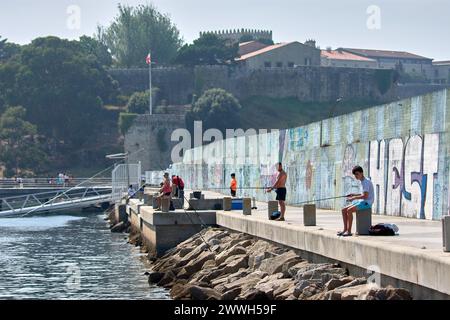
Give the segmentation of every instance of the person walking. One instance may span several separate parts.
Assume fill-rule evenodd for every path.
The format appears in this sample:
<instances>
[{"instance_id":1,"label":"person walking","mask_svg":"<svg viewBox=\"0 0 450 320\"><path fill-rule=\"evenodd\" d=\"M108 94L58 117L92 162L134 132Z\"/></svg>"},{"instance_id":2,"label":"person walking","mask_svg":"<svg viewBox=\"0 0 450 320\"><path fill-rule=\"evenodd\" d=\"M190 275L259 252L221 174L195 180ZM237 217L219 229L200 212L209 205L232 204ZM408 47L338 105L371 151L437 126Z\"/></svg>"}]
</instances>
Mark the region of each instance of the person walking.
<instances>
[{"instance_id":1,"label":"person walking","mask_svg":"<svg viewBox=\"0 0 450 320\"><path fill-rule=\"evenodd\" d=\"M230 189L231 195L232 197L236 197L237 186L237 182L236 178L235 173L232 173L231 176Z\"/></svg>"}]
</instances>

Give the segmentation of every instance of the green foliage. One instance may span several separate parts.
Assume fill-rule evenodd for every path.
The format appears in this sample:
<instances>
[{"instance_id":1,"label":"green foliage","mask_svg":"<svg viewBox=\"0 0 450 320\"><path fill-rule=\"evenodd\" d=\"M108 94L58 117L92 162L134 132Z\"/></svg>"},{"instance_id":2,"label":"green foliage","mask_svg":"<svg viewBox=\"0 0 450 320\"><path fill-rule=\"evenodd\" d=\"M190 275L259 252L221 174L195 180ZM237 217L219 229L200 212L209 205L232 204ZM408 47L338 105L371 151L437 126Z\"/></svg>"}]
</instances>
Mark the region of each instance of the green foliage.
<instances>
[{"instance_id":1,"label":"green foliage","mask_svg":"<svg viewBox=\"0 0 450 320\"><path fill-rule=\"evenodd\" d=\"M381 94L384 94L389 91L393 84L394 74L395 70L381 70L377 69L376 71L375 69L375 76L376 84L378 89Z\"/></svg>"},{"instance_id":2,"label":"green foliage","mask_svg":"<svg viewBox=\"0 0 450 320\"><path fill-rule=\"evenodd\" d=\"M139 114L133 113L120 113L119 118L119 128L120 132L124 135L133 124L135 119L138 115Z\"/></svg>"},{"instance_id":3,"label":"green foliage","mask_svg":"<svg viewBox=\"0 0 450 320\"><path fill-rule=\"evenodd\" d=\"M21 172L28 170L42 171L47 161L47 156L42 146L37 137L37 127L24 120L26 111L23 107L10 107L4 112L0 118L0 160L5 166L7 170L7 175L17 175Z\"/></svg>"},{"instance_id":4,"label":"green foliage","mask_svg":"<svg viewBox=\"0 0 450 320\"><path fill-rule=\"evenodd\" d=\"M136 92L132 94L128 101L127 106L127 112L130 113L142 114L149 113L149 107L150 91L146 90L145 92ZM153 107L155 107L158 101L159 89L154 87L152 90L152 99Z\"/></svg>"},{"instance_id":5,"label":"green foliage","mask_svg":"<svg viewBox=\"0 0 450 320\"><path fill-rule=\"evenodd\" d=\"M201 97L194 104L191 111L187 113L186 120L187 128L193 130L193 122L197 120L203 121L203 128L207 129L212 128L216 128L226 134L226 129L240 128L240 122L239 113L241 106L238 101L233 95L222 89L216 88L205 91Z\"/></svg>"},{"instance_id":6,"label":"green foliage","mask_svg":"<svg viewBox=\"0 0 450 320\"><path fill-rule=\"evenodd\" d=\"M94 55L86 54L85 49L80 42L60 39L56 37L47 37L34 39L32 43L22 48L18 61L12 61L0 67L0 88L7 93L3 98L6 105L21 105L27 109L27 120L37 125L38 131L51 139L61 142L74 148L78 147L94 134L98 119L101 117L103 103L111 100L117 95L117 91L111 78Z\"/></svg>"},{"instance_id":7,"label":"green foliage","mask_svg":"<svg viewBox=\"0 0 450 320\"><path fill-rule=\"evenodd\" d=\"M159 149L161 152L165 152L167 151L169 146L168 145L166 139L167 128L160 128L157 133L157 142Z\"/></svg>"},{"instance_id":8,"label":"green foliage","mask_svg":"<svg viewBox=\"0 0 450 320\"><path fill-rule=\"evenodd\" d=\"M109 27L105 28L99 28L95 37L109 48L115 60L116 65L123 67L141 67L145 66L145 58L151 50L152 56L152 60L160 64L165 64L173 59L182 43L177 27L173 24L169 16L161 13L152 5L141 5L134 7L118 4L119 11L118 15Z\"/></svg>"},{"instance_id":9,"label":"green foliage","mask_svg":"<svg viewBox=\"0 0 450 320\"><path fill-rule=\"evenodd\" d=\"M81 36L79 41L81 48L85 51L86 55L93 55L102 66L108 67L112 65L112 57L108 50L107 46L96 39L86 36Z\"/></svg>"},{"instance_id":10,"label":"green foliage","mask_svg":"<svg viewBox=\"0 0 450 320\"><path fill-rule=\"evenodd\" d=\"M238 44L231 45L227 45L225 40L220 39L215 34L206 33L196 40L190 45L185 45L180 49L176 58L175 62L180 64L189 66L200 65L207 65L224 64L230 61L234 61L234 58L238 56Z\"/></svg>"},{"instance_id":11,"label":"green foliage","mask_svg":"<svg viewBox=\"0 0 450 320\"><path fill-rule=\"evenodd\" d=\"M0 63L5 62L20 52L20 45L15 44L13 43L7 42L7 39L2 39L0 35Z\"/></svg>"}]
</instances>

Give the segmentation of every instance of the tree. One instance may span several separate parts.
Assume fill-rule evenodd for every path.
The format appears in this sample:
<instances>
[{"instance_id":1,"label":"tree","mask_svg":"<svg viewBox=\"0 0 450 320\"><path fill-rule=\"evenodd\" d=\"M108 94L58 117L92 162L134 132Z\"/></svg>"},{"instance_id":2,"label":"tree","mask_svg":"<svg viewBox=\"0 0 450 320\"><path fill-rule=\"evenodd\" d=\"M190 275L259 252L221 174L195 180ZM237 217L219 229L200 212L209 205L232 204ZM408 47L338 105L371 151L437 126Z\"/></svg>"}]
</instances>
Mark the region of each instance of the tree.
<instances>
[{"instance_id":1,"label":"tree","mask_svg":"<svg viewBox=\"0 0 450 320\"><path fill-rule=\"evenodd\" d=\"M170 62L175 56L182 43L177 27L173 24L169 16L161 13L152 5L140 5L136 7L118 4L119 14L108 28L100 27L97 32L96 38L109 48L114 58L117 65L123 67L145 67L145 58L151 50L153 61L162 64Z\"/></svg>"},{"instance_id":2,"label":"tree","mask_svg":"<svg viewBox=\"0 0 450 320\"><path fill-rule=\"evenodd\" d=\"M2 39L1 35L0 38L0 63L7 61L9 59L20 52L20 45L8 42L8 40L6 39Z\"/></svg>"},{"instance_id":3,"label":"tree","mask_svg":"<svg viewBox=\"0 0 450 320\"><path fill-rule=\"evenodd\" d=\"M202 121L204 129L216 128L225 134L227 129L235 129L240 127L240 122L239 113L241 106L238 101L233 95L222 89L218 88L216 88L205 91L202 95L194 104L191 111L186 116L186 126L192 130L194 121Z\"/></svg>"},{"instance_id":4,"label":"tree","mask_svg":"<svg viewBox=\"0 0 450 320\"><path fill-rule=\"evenodd\" d=\"M94 55L87 55L80 42L65 40L54 37L34 39L31 44L24 47L21 51L19 63L9 66L14 69L12 83L6 84L11 93L6 97L8 105L21 105L27 109L27 119L36 125L40 133L73 149L78 147L92 135L102 112L103 102L111 100L117 95L117 91L111 78ZM7 78L10 72L2 75L0 68L0 82L3 77Z\"/></svg>"},{"instance_id":5,"label":"tree","mask_svg":"<svg viewBox=\"0 0 450 320\"><path fill-rule=\"evenodd\" d=\"M230 61L234 61L234 58L238 56L238 44L231 45L227 45L225 41L213 34L207 33L195 40L192 45L185 45L180 49L176 58L175 62L180 64L192 66L197 65L207 65L224 64Z\"/></svg>"},{"instance_id":6,"label":"tree","mask_svg":"<svg viewBox=\"0 0 450 320\"><path fill-rule=\"evenodd\" d=\"M87 55L93 54L102 66L108 67L112 65L112 57L106 45L94 38L86 36L81 36L79 41L82 49L84 50Z\"/></svg>"},{"instance_id":7,"label":"tree","mask_svg":"<svg viewBox=\"0 0 450 320\"><path fill-rule=\"evenodd\" d=\"M144 92L137 92L133 93L129 100L127 104L127 112L130 113L142 114L149 113L149 101L150 97L149 94L150 90L148 90ZM153 87L152 90L152 98L153 106L155 107L158 100L159 90L158 88Z\"/></svg>"},{"instance_id":8,"label":"tree","mask_svg":"<svg viewBox=\"0 0 450 320\"><path fill-rule=\"evenodd\" d=\"M43 169L47 160L47 156L42 146L37 138L37 127L24 119L26 111L23 107L10 107L4 112L0 118L0 161L5 165L8 175L14 174L17 175L25 170L33 169L39 171Z\"/></svg>"}]
</instances>

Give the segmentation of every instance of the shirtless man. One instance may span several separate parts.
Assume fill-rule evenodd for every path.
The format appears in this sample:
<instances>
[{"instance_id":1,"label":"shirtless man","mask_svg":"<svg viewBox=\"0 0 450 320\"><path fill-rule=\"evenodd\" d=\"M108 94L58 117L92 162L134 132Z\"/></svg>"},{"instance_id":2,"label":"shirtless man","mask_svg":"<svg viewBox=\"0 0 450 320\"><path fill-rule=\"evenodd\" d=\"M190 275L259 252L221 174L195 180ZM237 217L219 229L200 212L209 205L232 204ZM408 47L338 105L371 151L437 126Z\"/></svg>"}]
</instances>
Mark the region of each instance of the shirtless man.
<instances>
[{"instance_id":1,"label":"shirtless man","mask_svg":"<svg viewBox=\"0 0 450 320\"><path fill-rule=\"evenodd\" d=\"M267 189L268 193L275 189L277 195L276 197L276 201L277 199L280 207L281 213L281 214L279 218L275 219L275 221L285 221L284 214L285 216L286 207L285 203L286 195L286 185L287 175L285 171L283 170L281 162L277 162L277 169L278 173L277 178L275 184L271 187Z\"/></svg>"}]
</instances>

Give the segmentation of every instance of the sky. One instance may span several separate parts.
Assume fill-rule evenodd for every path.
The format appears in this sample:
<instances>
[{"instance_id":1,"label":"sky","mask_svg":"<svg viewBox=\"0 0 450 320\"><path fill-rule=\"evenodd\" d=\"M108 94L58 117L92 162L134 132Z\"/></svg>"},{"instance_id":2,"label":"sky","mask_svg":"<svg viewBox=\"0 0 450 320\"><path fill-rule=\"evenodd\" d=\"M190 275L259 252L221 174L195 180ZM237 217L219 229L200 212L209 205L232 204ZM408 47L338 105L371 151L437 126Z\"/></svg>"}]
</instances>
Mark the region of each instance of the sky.
<instances>
[{"instance_id":1,"label":"sky","mask_svg":"<svg viewBox=\"0 0 450 320\"><path fill-rule=\"evenodd\" d=\"M37 37L51 35L77 40L81 35L94 35L97 25L108 26L118 12L117 7L118 3L133 5L151 3L160 11L169 15L178 28L185 42L190 42L199 36L200 31L244 28L272 30L274 42L298 41L303 42L310 38L315 39L320 48L333 47L345 47L407 51L437 60L450 60L450 21L449 17L450 1L446 0L219 0L155 0L149 1L127 0L0 0L0 36L12 42L24 44Z\"/></svg>"}]
</instances>

